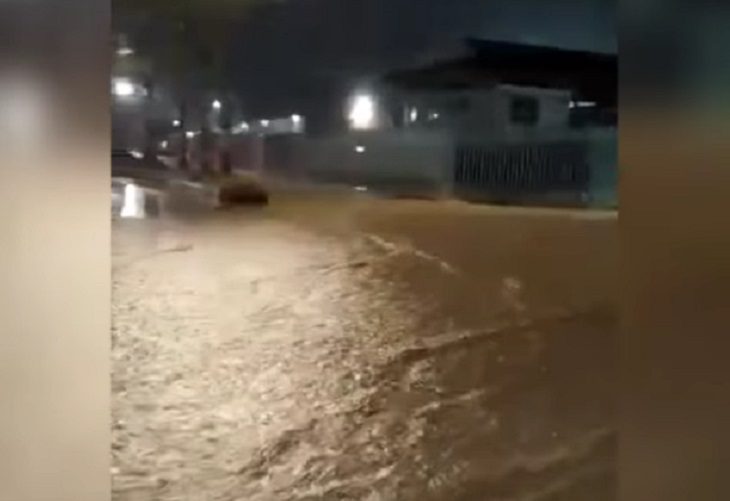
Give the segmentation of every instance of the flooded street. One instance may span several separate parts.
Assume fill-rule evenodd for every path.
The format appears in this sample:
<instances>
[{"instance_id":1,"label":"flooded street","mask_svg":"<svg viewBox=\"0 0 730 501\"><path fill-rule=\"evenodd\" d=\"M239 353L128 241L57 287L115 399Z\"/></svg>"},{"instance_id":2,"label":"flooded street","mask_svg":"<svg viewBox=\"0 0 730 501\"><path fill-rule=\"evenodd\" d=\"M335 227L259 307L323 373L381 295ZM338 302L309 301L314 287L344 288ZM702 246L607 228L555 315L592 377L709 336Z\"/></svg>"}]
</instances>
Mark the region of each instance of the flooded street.
<instances>
[{"instance_id":1,"label":"flooded street","mask_svg":"<svg viewBox=\"0 0 730 501\"><path fill-rule=\"evenodd\" d=\"M412 202L327 194L280 195L266 208L182 215L166 212L163 199L151 203L135 191L145 210L113 222L112 437L114 499L120 501L233 500L611 500L616 497L614 397L617 348L617 237L615 213L484 207L451 202Z\"/></svg>"}]
</instances>

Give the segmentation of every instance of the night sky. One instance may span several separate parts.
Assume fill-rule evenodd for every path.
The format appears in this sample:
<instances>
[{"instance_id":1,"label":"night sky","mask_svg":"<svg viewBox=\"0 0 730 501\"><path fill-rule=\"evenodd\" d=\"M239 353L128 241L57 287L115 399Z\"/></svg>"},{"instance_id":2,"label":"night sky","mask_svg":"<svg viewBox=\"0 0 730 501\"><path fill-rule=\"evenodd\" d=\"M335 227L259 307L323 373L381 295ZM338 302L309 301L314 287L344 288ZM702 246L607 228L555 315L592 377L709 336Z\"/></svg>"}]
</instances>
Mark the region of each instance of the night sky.
<instances>
[{"instance_id":1,"label":"night sky","mask_svg":"<svg viewBox=\"0 0 730 501\"><path fill-rule=\"evenodd\" d=\"M242 28L234 45L234 68L236 84L247 102L247 111L253 115L307 113L306 108L320 103L324 96L345 92L364 78L376 75L386 70L423 63L461 53L463 38L470 37L515 41L605 52L616 52L616 0L287 0L256 11Z\"/></svg>"}]
</instances>

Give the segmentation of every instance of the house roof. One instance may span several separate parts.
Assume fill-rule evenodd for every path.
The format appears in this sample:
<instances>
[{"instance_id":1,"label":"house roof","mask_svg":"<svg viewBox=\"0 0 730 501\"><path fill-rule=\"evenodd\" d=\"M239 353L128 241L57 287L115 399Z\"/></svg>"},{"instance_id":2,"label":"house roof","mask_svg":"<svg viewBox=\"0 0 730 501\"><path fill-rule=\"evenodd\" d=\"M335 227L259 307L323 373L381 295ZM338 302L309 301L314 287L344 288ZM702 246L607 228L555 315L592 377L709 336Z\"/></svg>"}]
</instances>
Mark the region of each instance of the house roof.
<instances>
[{"instance_id":1,"label":"house roof","mask_svg":"<svg viewBox=\"0 0 730 501\"><path fill-rule=\"evenodd\" d=\"M594 100L606 106L616 106L618 62L617 55L497 41L469 39L466 43L472 54L463 57L434 63L428 66L392 72L385 76L385 81L395 86L410 89L450 89L488 87L501 83L548 88L571 89L580 99Z\"/></svg>"}]
</instances>

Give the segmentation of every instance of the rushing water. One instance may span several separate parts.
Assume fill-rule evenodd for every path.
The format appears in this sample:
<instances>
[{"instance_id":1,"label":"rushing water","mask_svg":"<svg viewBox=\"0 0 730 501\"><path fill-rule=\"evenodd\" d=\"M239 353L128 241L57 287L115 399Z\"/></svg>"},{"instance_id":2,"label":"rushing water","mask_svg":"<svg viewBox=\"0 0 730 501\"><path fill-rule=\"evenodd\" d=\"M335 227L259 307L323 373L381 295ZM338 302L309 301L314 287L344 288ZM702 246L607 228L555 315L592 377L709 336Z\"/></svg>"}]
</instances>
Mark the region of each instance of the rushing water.
<instances>
[{"instance_id":1,"label":"rushing water","mask_svg":"<svg viewBox=\"0 0 730 501\"><path fill-rule=\"evenodd\" d=\"M614 305L616 264L615 219L612 215L473 207L441 202L398 202L346 197L309 196L274 198L270 208L179 219L159 211L154 219L119 219L114 222L113 383L113 487L115 500L295 500L312 499L392 500L606 500L615 499L614 399L617 316Z\"/></svg>"}]
</instances>

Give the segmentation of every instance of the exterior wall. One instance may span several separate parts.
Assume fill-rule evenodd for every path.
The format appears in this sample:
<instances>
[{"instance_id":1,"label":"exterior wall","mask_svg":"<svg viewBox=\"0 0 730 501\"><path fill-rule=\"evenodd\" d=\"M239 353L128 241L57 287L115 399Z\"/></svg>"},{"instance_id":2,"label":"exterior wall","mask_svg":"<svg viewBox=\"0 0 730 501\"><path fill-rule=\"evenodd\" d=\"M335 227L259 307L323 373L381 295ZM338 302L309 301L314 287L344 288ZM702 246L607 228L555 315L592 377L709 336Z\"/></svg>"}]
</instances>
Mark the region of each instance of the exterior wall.
<instances>
[{"instance_id":1,"label":"exterior wall","mask_svg":"<svg viewBox=\"0 0 730 501\"><path fill-rule=\"evenodd\" d=\"M450 197L509 203L532 203L613 207L617 206L617 137L615 129L552 132L528 141L522 138L490 139L461 137L437 131L411 129L340 135L317 139L294 136L267 141L263 161L265 174L272 177L357 186L362 185L374 190L395 195L425 197Z\"/></svg>"},{"instance_id":2,"label":"exterior wall","mask_svg":"<svg viewBox=\"0 0 730 501\"><path fill-rule=\"evenodd\" d=\"M401 96L404 127L410 129L439 129L452 131L461 135L467 135L489 139L508 139L512 137L523 139L533 138L546 131L565 130L569 128L569 107L571 96L570 91L557 89L544 89L506 85L500 85L490 89L472 89L456 91L440 91L408 93ZM511 103L513 98L518 96L530 97L538 102L539 114L537 123L529 126L513 123L511 116ZM418 109L418 117L415 123L409 120L410 109ZM434 113L438 113L438 118L432 118Z\"/></svg>"},{"instance_id":3,"label":"exterior wall","mask_svg":"<svg viewBox=\"0 0 730 501\"><path fill-rule=\"evenodd\" d=\"M476 128L484 132L494 130L498 128L496 109L496 91L488 89L462 90L406 93L400 97L403 127L410 129L442 129L454 131ZM417 110L417 119L414 124L409 115L412 109ZM438 118L429 118L433 113L438 113Z\"/></svg>"},{"instance_id":4,"label":"exterior wall","mask_svg":"<svg viewBox=\"0 0 730 501\"><path fill-rule=\"evenodd\" d=\"M203 147L200 133L193 138L187 140L187 147L189 168L193 171L200 171L204 163L213 171L221 170L220 159L221 149L225 147L229 148L232 170L242 172L259 172L263 169L264 147L264 140L257 135L233 135L227 141L217 135L212 136L210 145L207 149ZM178 154L182 147L182 138L181 134L167 136L168 145L166 157L166 164L176 167Z\"/></svg>"},{"instance_id":5,"label":"exterior wall","mask_svg":"<svg viewBox=\"0 0 730 501\"><path fill-rule=\"evenodd\" d=\"M230 138L229 143L230 148L232 167L234 171L259 172L263 170L264 148L264 139L257 135L235 135Z\"/></svg>"},{"instance_id":6,"label":"exterior wall","mask_svg":"<svg viewBox=\"0 0 730 501\"><path fill-rule=\"evenodd\" d=\"M493 139L506 139L512 137L522 138L533 136L547 130L566 129L569 124L569 111L570 93L566 91L508 86L500 86L488 92L476 91L470 98L471 108L460 123L456 124L461 134L470 134L479 133L483 137ZM511 104L514 97L528 97L536 100L539 108L538 121L533 125L522 125L513 122L511 115Z\"/></svg>"},{"instance_id":7,"label":"exterior wall","mask_svg":"<svg viewBox=\"0 0 730 501\"><path fill-rule=\"evenodd\" d=\"M539 131L561 129L567 129L569 125L569 116L571 93L566 90L532 88L505 85L498 87L500 120L505 126L509 135L527 134L535 130ZM527 96L536 99L539 105L539 118L537 125L528 127L515 124L510 120L510 110L511 98L520 96Z\"/></svg>"},{"instance_id":8,"label":"exterior wall","mask_svg":"<svg viewBox=\"0 0 730 501\"><path fill-rule=\"evenodd\" d=\"M263 137L253 134L236 136L233 142L233 163L236 170L259 171L270 177L367 187L380 192L412 196L451 196L519 203L560 203L614 207L617 203L617 150L616 129L570 129L570 93L562 90L538 89L503 85L492 89L430 93L410 96L409 105L418 107L418 120L405 126L364 132L350 132L318 137L291 135ZM540 110L537 122L531 126L514 124L511 119L511 103L514 96L528 96L538 101ZM464 149L469 151L468 172L464 171ZM429 120L429 113L438 113L438 119Z\"/></svg>"},{"instance_id":9,"label":"exterior wall","mask_svg":"<svg viewBox=\"0 0 730 501\"><path fill-rule=\"evenodd\" d=\"M392 131L390 132L375 132L342 136L329 140L324 140L306 150L305 159L306 168L317 178L324 179L340 180L354 184L363 185L404 195L436 195L448 189L449 170L453 145L451 137L443 133L422 131Z\"/></svg>"},{"instance_id":10,"label":"exterior wall","mask_svg":"<svg viewBox=\"0 0 730 501\"><path fill-rule=\"evenodd\" d=\"M285 138L272 138L266 143L265 164L265 174L275 177L351 185L361 185L387 192L403 195L436 196L449 191L454 141L451 136L441 132L397 130L345 134L321 138L306 138L298 135Z\"/></svg>"}]
</instances>

